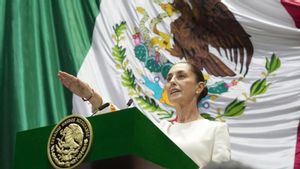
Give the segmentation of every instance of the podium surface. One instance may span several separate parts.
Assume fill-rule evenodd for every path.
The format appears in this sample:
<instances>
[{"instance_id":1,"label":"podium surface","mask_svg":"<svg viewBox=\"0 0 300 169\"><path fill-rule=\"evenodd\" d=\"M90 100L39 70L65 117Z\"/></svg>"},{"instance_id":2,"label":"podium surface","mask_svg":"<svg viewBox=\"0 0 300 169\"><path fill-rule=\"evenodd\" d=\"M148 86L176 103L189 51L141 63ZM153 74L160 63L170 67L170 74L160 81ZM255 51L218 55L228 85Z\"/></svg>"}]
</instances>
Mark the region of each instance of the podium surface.
<instances>
[{"instance_id":1,"label":"podium surface","mask_svg":"<svg viewBox=\"0 0 300 169\"><path fill-rule=\"evenodd\" d=\"M197 168L199 167L158 128L145 116L136 108L127 109L100 115L86 118L91 122L93 130L93 140L90 150L82 164L76 168L107 168L107 164L113 166L117 164L124 165L124 168L136 168L137 163L138 164L160 168L183 169L181 168L190 169ZM14 168L17 169L25 168L36 169L43 169L52 168L47 155L47 145L49 137L54 125L47 126L17 133L15 152Z\"/></svg>"}]
</instances>

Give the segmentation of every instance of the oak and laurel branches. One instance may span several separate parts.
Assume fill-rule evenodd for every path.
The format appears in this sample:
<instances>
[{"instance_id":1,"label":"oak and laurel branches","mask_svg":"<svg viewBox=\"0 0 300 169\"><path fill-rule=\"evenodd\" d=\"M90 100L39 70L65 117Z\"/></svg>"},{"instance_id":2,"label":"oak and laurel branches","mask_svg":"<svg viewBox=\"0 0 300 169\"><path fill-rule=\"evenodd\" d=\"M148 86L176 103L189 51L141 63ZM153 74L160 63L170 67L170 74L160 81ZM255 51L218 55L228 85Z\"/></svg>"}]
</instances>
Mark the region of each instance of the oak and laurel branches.
<instances>
[{"instance_id":1,"label":"oak and laurel branches","mask_svg":"<svg viewBox=\"0 0 300 169\"><path fill-rule=\"evenodd\" d=\"M151 112L156 112L158 116L159 114L160 119L171 118L173 116L173 112L171 112L171 113L163 109L156 103L154 99L147 96L139 96L135 98L138 102L142 109L147 110Z\"/></svg>"},{"instance_id":2,"label":"oak and laurel branches","mask_svg":"<svg viewBox=\"0 0 300 169\"><path fill-rule=\"evenodd\" d=\"M123 65L124 60L126 57L126 48L120 45L120 41L125 38L122 36L124 32L126 29L126 22L123 21L119 24L115 24L117 25L113 26L114 34L112 35L113 41L114 39L116 43L112 48L112 55L113 55L115 60L116 60L118 64L115 66L120 69L124 69L125 67Z\"/></svg>"},{"instance_id":3,"label":"oak and laurel branches","mask_svg":"<svg viewBox=\"0 0 300 169\"><path fill-rule=\"evenodd\" d=\"M112 54L117 62L116 67L124 72L121 76L122 81L122 85L126 87L129 91L129 95L133 97L138 103L141 108L147 111L156 113L162 118L169 118L174 114L162 109L155 101L155 100L147 96L140 95L141 87L136 83L136 79L131 69L127 68L128 62L126 58L126 49L120 43L124 38L123 34L126 29L126 22L122 21L121 23L113 26L114 33L112 37L116 42L112 49ZM224 117L237 117L243 114L247 106L246 104L248 100L249 101L256 102L256 97L263 94L267 92L268 89L271 84L268 80L268 77L280 68L281 62L278 56L274 53L271 57L266 59L265 67L266 71L262 73L263 77L262 79L259 79L253 82L250 88L249 94L243 93L245 100L240 100L237 98L228 104L223 113L219 107L218 109L216 118L207 113L200 114L205 118L211 120L219 120L224 121Z\"/></svg>"},{"instance_id":4,"label":"oak and laurel branches","mask_svg":"<svg viewBox=\"0 0 300 169\"><path fill-rule=\"evenodd\" d=\"M251 101L255 102L256 100L255 96L261 95L265 93L267 93L266 92L271 84L272 83L269 83L267 78L277 70L280 68L281 64L281 62L278 56L274 53L273 53L270 59L266 57L266 62L265 66L266 72L262 72L262 74L264 77L263 79L259 79L254 82L251 86L250 91L250 96L247 96L244 92L244 96L245 96L247 100L251 100Z\"/></svg>"},{"instance_id":5,"label":"oak and laurel branches","mask_svg":"<svg viewBox=\"0 0 300 169\"><path fill-rule=\"evenodd\" d=\"M123 34L126 29L126 23L127 22L123 21L119 24L115 24L113 27L114 33L112 37L115 42L115 44L112 48L112 54L114 58L117 63L116 68L123 71L121 75L121 80L122 85L128 89L129 93L129 95L135 99L140 107L144 110L151 112L157 113L161 119L165 118L169 118L172 117L173 113L171 113L161 108L155 101L155 100L147 96L143 96L140 94L141 90L140 86L136 84L136 78L132 70L128 68L128 61L126 58L126 48L123 47L120 43L124 38Z\"/></svg>"},{"instance_id":6,"label":"oak and laurel branches","mask_svg":"<svg viewBox=\"0 0 300 169\"><path fill-rule=\"evenodd\" d=\"M263 78L255 81L251 84L249 95L245 94L247 93L242 93L245 98L245 100L238 100L238 98L237 98L227 105L223 113L222 113L220 107L217 111L218 115L216 117L212 117L209 113L205 113L200 114L205 118L210 120L214 120L219 119L217 120L225 121L223 117L237 117L243 114L247 106L246 104L248 100L249 101L256 102L256 97L265 93L266 93L271 83L268 82L268 77L281 67L281 62L278 56L274 53L273 53L270 59L266 57L266 62L265 67L266 71L262 72Z\"/></svg>"}]
</instances>

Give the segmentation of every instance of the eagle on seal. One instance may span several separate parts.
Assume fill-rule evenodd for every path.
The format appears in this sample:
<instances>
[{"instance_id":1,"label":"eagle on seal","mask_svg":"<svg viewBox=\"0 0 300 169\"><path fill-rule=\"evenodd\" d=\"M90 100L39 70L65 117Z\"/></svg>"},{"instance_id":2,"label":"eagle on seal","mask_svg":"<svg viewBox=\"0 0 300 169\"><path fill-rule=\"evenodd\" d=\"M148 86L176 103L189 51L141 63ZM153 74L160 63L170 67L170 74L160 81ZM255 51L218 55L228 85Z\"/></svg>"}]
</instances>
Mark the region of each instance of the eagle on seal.
<instances>
[{"instance_id":1,"label":"eagle on seal","mask_svg":"<svg viewBox=\"0 0 300 169\"><path fill-rule=\"evenodd\" d=\"M215 55L209 51L209 45L215 48L222 57L221 49L224 51L226 58L235 64L235 70L240 63L240 73L244 73L244 77L248 72L249 67L253 54L253 46L250 40L250 36L246 32L226 6L219 0L174 0L171 6L181 13L179 17L171 23L171 32L173 36L174 43L173 47L169 50L170 54L176 57L183 58L200 68L201 70L205 69L211 75L224 77L227 76L236 76L235 72L225 64Z\"/></svg>"}]
</instances>

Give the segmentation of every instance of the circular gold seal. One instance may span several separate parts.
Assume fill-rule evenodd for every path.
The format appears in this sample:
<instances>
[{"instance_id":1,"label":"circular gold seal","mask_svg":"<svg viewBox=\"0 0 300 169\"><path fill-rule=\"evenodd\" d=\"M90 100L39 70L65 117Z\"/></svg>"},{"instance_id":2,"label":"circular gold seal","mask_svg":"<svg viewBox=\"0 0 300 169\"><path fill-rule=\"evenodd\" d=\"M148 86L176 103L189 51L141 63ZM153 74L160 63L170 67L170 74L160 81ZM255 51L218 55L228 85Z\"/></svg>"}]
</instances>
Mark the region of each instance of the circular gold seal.
<instances>
[{"instance_id":1,"label":"circular gold seal","mask_svg":"<svg viewBox=\"0 0 300 169\"><path fill-rule=\"evenodd\" d=\"M48 141L47 150L48 154L48 158L50 162L53 167L58 169L73 168L79 165L84 159L88 153L92 142L92 128L89 122L86 118L81 116L72 115L67 117L62 120L56 125L52 131Z\"/></svg>"}]
</instances>

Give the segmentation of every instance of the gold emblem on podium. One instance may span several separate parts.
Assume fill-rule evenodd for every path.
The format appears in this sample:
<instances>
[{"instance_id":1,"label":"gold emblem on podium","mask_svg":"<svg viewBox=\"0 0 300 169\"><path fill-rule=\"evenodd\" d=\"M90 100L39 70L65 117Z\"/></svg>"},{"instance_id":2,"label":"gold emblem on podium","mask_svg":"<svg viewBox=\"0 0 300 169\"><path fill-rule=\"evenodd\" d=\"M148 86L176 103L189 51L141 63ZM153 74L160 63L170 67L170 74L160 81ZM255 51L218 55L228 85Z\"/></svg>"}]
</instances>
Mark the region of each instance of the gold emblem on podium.
<instances>
[{"instance_id":1,"label":"gold emblem on podium","mask_svg":"<svg viewBox=\"0 0 300 169\"><path fill-rule=\"evenodd\" d=\"M92 128L89 122L86 118L81 116L72 115L67 117L62 120L56 125L52 131L48 141L47 150L48 154L48 158L50 162L53 167L58 169L73 168L79 165L83 161L85 157L88 153L92 142Z\"/></svg>"}]
</instances>

